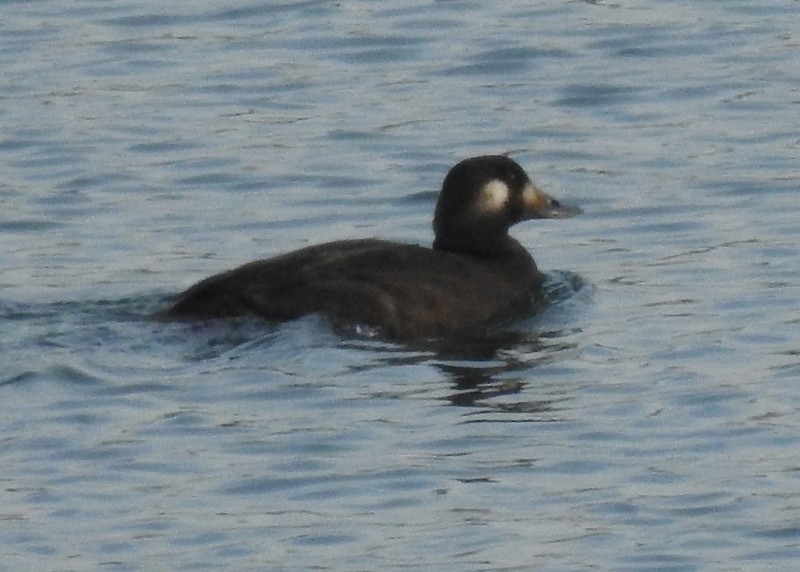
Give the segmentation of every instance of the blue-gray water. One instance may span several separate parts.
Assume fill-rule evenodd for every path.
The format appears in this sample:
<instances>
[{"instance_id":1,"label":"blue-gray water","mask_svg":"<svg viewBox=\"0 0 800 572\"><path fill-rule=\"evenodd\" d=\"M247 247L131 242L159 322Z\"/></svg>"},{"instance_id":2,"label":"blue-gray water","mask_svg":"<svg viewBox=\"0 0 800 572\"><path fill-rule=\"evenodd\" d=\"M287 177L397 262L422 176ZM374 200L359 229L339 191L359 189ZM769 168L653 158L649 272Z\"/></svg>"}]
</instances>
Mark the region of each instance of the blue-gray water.
<instances>
[{"instance_id":1,"label":"blue-gray water","mask_svg":"<svg viewBox=\"0 0 800 572\"><path fill-rule=\"evenodd\" d=\"M559 570L793 570L800 553L800 2L787 0L656 1L399 1L195 2L46 0L0 4L0 570ZM193 281L237 264L328 239L376 236L427 244L436 189L449 166L469 155L510 151L546 190L585 209L579 219L524 223L514 229L562 294L543 314L517 325L518 337L472 347L404 347L342 337L313 317L277 328L253 322L212 329L154 323L144 317Z\"/></svg>"}]
</instances>

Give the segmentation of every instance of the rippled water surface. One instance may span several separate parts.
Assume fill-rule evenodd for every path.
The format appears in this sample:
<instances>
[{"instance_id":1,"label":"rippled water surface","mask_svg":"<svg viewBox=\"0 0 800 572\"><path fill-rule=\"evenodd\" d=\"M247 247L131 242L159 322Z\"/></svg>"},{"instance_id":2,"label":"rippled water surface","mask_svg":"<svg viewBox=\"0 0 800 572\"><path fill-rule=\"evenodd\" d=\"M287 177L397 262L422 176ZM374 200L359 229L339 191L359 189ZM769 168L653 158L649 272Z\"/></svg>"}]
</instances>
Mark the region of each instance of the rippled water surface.
<instances>
[{"instance_id":1,"label":"rippled water surface","mask_svg":"<svg viewBox=\"0 0 800 572\"><path fill-rule=\"evenodd\" d=\"M792 570L800 556L800 198L800 2L787 0L706 2L599 1L191 2L6 1L0 9L0 164L0 570ZM549 192L585 208L579 219L525 222L513 231L548 272L552 302L541 314L473 344L434 343L400 346L340 334L315 317L276 327L251 320L217 327L155 323L146 317L187 284L237 264L327 239L379 236L426 245L432 237L429 223L439 183L451 164L470 155L509 151Z\"/></svg>"}]
</instances>

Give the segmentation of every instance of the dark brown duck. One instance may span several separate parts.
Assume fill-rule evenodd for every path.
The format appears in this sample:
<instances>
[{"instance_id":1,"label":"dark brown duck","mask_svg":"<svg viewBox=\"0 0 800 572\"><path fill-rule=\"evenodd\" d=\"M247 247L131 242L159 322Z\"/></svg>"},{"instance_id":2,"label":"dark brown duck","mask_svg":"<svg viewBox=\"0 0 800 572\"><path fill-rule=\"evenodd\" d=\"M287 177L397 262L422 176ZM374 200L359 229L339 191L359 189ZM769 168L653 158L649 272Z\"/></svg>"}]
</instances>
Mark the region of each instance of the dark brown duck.
<instances>
[{"instance_id":1,"label":"dark brown duck","mask_svg":"<svg viewBox=\"0 0 800 572\"><path fill-rule=\"evenodd\" d=\"M511 225L531 218L566 218L579 213L580 209L563 205L538 189L519 165L507 156L482 156L464 160L451 169L444 180L434 215L435 240L432 248L373 239L340 241L312 246L266 260L258 260L201 281L179 295L176 302L161 315L165 319L192 320L254 315L273 321L286 321L310 314L323 314L339 326L376 328L381 336L391 339L410 339L463 336L523 315L540 294L543 277L528 251L507 233Z\"/></svg>"}]
</instances>

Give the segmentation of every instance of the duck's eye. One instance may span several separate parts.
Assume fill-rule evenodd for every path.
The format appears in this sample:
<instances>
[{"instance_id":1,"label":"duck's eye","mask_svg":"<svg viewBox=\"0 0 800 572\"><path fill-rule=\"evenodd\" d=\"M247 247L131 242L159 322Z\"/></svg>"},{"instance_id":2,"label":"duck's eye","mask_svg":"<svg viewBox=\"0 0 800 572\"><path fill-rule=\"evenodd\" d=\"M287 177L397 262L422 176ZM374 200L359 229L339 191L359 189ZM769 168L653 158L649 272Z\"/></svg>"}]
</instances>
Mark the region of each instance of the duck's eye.
<instances>
[{"instance_id":1,"label":"duck's eye","mask_svg":"<svg viewBox=\"0 0 800 572\"><path fill-rule=\"evenodd\" d=\"M515 187L519 184L521 179L520 178L519 174L515 172L510 172L506 178L508 182L510 185Z\"/></svg>"}]
</instances>

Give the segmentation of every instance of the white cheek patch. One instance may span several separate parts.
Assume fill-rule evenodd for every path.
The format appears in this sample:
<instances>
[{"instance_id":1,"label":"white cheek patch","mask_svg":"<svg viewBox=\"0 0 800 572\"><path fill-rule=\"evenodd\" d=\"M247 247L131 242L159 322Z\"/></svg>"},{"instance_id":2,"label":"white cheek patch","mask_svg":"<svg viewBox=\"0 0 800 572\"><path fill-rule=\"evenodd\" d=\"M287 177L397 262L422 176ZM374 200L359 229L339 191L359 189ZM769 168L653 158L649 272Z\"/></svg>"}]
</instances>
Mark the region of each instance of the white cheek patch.
<instances>
[{"instance_id":1,"label":"white cheek patch","mask_svg":"<svg viewBox=\"0 0 800 572\"><path fill-rule=\"evenodd\" d=\"M480 209L485 212L499 212L505 208L510 196L510 190L506 183L500 180L494 179L485 184L481 190L480 201Z\"/></svg>"}]
</instances>

